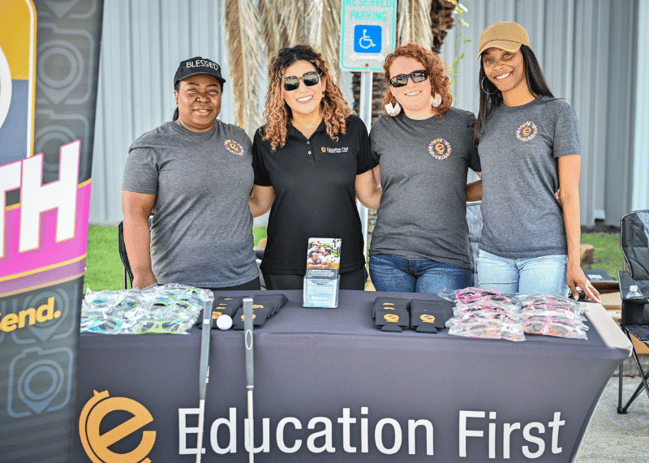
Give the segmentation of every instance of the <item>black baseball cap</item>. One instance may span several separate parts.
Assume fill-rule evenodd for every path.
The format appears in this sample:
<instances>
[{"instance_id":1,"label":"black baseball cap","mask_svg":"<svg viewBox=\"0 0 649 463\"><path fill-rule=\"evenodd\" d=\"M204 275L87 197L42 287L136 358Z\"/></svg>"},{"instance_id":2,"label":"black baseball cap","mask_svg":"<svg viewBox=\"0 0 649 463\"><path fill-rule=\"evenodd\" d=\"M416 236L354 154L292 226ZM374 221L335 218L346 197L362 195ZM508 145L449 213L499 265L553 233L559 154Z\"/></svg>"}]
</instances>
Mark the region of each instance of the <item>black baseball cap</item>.
<instances>
[{"instance_id":1,"label":"black baseball cap","mask_svg":"<svg viewBox=\"0 0 649 463\"><path fill-rule=\"evenodd\" d=\"M199 56L181 62L174 76L174 89L178 82L190 76L201 74L207 74L215 77L220 83L222 87L226 80L221 75L221 69L218 63Z\"/></svg>"}]
</instances>

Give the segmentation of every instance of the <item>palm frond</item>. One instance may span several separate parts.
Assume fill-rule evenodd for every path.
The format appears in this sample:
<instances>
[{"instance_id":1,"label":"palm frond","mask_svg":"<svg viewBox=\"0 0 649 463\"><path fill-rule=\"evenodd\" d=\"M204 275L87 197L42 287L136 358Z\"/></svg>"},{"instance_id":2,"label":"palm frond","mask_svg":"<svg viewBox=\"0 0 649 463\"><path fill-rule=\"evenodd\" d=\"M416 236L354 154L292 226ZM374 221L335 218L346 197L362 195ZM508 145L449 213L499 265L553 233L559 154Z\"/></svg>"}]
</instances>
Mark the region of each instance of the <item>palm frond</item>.
<instances>
[{"instance_id":1,"label":"palm frond","mask_svg":"<svg viewBox=\"0 0 649 463\"><path fill-rule=\"evenodd\" d=\"M258 108L259 96L259 83L262 72L261 67L262 63L260 38L261 36L259 20L256 9L251 0L225 0L225 25L228 42L228 51L231 81L237 84L231 86L234 98L235 123L243 128L248 134L252 134L259 124L260 120Z\"/></svg>"},{"instance_id":2,"label":"palm frond","mask_svg":"<svg viewBox=\"0 0 649 463\"><path fill-rule=\"evenodd\" d=\"M306 44L308 39L306 31L307 31L306 15L307 13L307 3L303 0L285 0L281 2L282 16L287 35L287 43L283 46L288 46L290 47L301 44Z\"/></svg>"},{"instance_id":3,"label":"palm frond","mask_svg":"<svg viewBox=\"0 0 649 463\"><path fill-rule=\"evenodd\" d=\"M397 46L404 45L408 43L415 43L430 49L433 42L433 36L431 26L431 19L430 14L433 0L400 0L397 6L398 10L397 33Z\"/></svg>"},{"instance_id":4,"label":"palm frond","mask_svg":"<svg viewBox=\"0 0 649 463\"><path fill-rule=\"evenodd\" d=\"M310 25L309 42L316 50L320 52L330 68L331 73L336 82L340 82L340 35L342 6L340 0L311 0L308 10L307 16L307 21Z\"/></svg>"},{"instance_id":5,"label":"palm frond","mask_svg":"<svg viewBox=\"0 0 649 463\"><path fill-rule=\"evenodd\" d=\"M288 38L287 29L282 12L284 0L258 0L258 9L263 43L266 56L269 60L276 54L278 50L288 45Z\"/></svg>"}]
</instances>

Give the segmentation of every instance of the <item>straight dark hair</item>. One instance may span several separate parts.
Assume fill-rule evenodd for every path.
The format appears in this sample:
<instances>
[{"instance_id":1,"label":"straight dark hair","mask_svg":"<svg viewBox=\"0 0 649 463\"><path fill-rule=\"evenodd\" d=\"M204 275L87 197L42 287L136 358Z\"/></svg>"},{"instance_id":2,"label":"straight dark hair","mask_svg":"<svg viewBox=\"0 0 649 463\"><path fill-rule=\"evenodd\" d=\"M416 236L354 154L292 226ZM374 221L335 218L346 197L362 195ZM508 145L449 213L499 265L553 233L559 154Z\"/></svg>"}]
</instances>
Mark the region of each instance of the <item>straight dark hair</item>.
<instances>
[{"instance_id":1,"label":"straight dark hair","mask_svg":"<svg viewBox=\"0 0 649 463\"><path fill-rule=\"evenodd\" d=\"M484 71L482 57L480 59L479 82L480 103L478 115L474 130L473 136L475 144L479 143L484 125L487 118L493 109L503 103L502 93L497 88L486 76ZM541 68L532 49L525 45L521 45L520 49L522 53L523 57L526 80L529 90L537 97L544 95L555 99L546 82Z\"/></svg>"},{"instance_id":2,"label":"straight dark hair","mask_svg":"<svg viewBox=\"0 0 649 463\"><path fill-rule=\"evenodd\" d=\"M176 106L172 119L172 121L176 121L179 117L179 110L177 106ZM179 91L180 85L180 81L179 81L175 84L174 89L175 91Z\"/></svg>"}]
</instances>

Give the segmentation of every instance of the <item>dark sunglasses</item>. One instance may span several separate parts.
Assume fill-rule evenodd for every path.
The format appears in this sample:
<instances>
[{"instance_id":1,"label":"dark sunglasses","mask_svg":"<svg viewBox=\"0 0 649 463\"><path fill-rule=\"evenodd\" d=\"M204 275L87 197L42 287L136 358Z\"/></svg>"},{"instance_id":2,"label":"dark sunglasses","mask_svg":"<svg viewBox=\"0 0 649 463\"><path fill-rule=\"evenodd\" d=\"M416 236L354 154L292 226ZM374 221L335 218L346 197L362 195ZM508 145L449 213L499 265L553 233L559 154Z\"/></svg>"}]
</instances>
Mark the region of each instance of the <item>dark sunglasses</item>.
<instances>
[{"instance_id":1,"label":"dark sunglasses","mask_svg":"<svg viewBox=\"0 0 649 463\"><path fill-rule=\"evenodd\" d=\"M422 70L418 71L414 71L409 74L403 74L395 76L389 79L390 85L395 88L403 87L407 85L408 78L412 79L413 83L418 83L422 82L428 78L429 74L429 70Z\"/></svg>"},{"instance_id":2,"label":"dark sunglasses","mask_svg":"<svg viewBox=\"0 0 649 463\"><path fill-rule=\"evenodd\" d=\"M302 80L306 86L313 86L319 83L320 79L320 74L315 71L311 71L306 73L301 77L294 76L284 77L284 89L287 91L292 91L298 89L299 85L299 81Z\"/></svg>"}]
</instances>

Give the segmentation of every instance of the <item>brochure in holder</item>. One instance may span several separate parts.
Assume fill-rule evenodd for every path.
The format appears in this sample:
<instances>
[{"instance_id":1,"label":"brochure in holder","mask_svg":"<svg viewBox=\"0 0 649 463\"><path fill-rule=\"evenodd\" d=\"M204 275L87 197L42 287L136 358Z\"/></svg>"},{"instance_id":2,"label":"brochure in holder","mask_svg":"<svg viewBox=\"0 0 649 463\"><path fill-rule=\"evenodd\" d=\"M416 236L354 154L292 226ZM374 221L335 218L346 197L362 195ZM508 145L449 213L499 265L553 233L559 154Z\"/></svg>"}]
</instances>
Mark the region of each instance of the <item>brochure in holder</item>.
<instances>
[{"instance_id":1,"label":"brochure in holder","mask_svg":"<svg viewBox=\"0 0 649 463\"><path fill-rule=\"evenodd\" d=\"M309 238L308 244L306 274L304 278L303 297L303 307L336 308L338 304L339 286L340 277L339 277L341 242L341 238Z\"/></svg>"}]
</instances>

